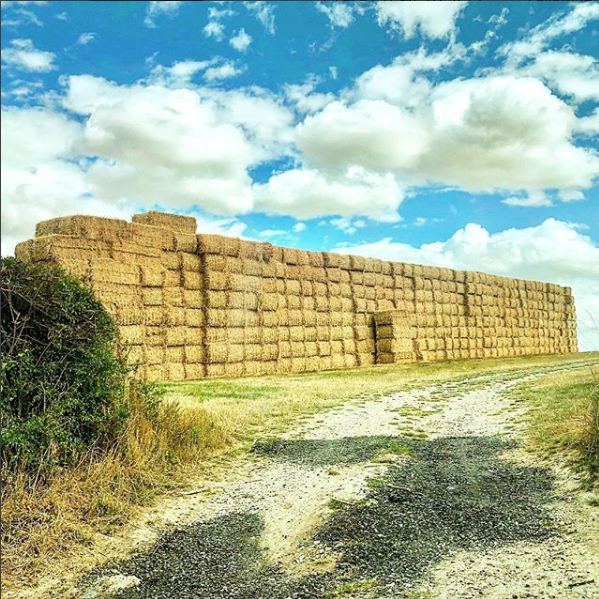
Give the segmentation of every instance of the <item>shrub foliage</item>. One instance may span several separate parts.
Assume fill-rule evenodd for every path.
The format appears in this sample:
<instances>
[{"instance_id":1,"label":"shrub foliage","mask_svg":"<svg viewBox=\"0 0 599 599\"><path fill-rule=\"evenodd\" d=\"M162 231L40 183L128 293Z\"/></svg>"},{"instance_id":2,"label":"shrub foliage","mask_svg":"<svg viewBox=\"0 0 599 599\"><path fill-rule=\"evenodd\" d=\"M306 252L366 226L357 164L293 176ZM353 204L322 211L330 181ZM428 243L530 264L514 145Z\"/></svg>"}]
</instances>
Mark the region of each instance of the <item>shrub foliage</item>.
<instances>
[{"instance_id":1,"label":"shrub foliage","mask_svg":"<svg viewBox=\"0 0 599 599\"><path fill-rule=\"evenodd\" d=\"M45 264L29 264L13 258L1 258L1 351L2 465L10 469L40 470L73 462L81 452L113 436L122 425L127 414L123 391L126 379L126 365L119 348L117 327L111 317L86 287L57 267Z\"/></svg>"}]
</instances>

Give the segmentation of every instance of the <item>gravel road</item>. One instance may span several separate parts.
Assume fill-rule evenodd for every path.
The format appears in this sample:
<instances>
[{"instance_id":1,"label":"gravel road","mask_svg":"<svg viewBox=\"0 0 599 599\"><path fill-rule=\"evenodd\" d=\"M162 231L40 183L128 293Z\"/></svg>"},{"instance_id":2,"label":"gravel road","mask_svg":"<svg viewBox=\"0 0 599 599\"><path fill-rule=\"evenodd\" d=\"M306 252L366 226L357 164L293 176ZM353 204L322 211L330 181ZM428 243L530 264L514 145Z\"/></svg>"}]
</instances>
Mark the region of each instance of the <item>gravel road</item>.
<instances>
[{"instance_id":1,"label":"gravel road","mask_svg":"<svg viewBox=\"0 0 599 599\"><path fill-rule=\"evenodd\" d=\"M540 374L529 370L480 377L387 396L377 400L355 401L314 417L285 435L257 443L250 458L232 471L216 491L201 490L169 508L172 525L153 543L126 560L111 563L79 583L81 599L202 598L218 599L357 598L453 599L488 598L599 598L599 513L570 488L567 472L535 463L535 458L521 448L520 417L522 408L509 397L512 386ZM569 368L562 366L541 371L552 372Z\"/></svg>"}]
</instances>

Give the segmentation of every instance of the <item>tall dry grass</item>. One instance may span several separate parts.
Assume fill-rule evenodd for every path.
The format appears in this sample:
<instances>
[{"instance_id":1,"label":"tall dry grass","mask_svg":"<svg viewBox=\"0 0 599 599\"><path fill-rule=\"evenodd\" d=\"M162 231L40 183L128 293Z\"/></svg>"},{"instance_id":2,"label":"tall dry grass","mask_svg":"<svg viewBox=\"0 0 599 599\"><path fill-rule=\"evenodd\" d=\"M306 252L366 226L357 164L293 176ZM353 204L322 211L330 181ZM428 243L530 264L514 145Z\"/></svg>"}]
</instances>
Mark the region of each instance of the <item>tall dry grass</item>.
<instances>
[{"instance_id":1,"label":"tall dry grass","mask_svg":"<svg viewBox=\"0 0 599 599\"><path fill-rule=\"evenodd\" d=\"M2 577L4 583L17 579L19 584L33 580L50 560L68 555L79 544L91 543L97 533L109 533L124 523L142 506L149 504L153 497L171 488L184 485L186 473L208 455L229 446L234 440L233 432L203 409L186 410L171 402L147 402L133 384L129 389L128 397L131 414L120 436L108 448L91 450L74 466L54 471L44 477L28 475L22 472L10 473L5 469L2 473Z\"/></svg>"}]
</instances>

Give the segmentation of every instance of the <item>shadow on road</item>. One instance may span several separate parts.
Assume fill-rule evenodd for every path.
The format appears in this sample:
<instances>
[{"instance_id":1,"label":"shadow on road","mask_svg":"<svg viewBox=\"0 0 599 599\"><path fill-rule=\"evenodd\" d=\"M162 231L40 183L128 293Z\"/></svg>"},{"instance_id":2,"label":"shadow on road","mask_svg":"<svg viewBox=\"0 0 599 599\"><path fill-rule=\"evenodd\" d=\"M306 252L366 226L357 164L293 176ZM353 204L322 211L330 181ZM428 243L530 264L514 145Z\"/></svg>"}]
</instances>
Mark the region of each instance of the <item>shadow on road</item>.
<instances>
[{"instance_id":1,"label":"shadow on road","mask_svg":"<svg viewBox=\"0 0 599 599\"><path fill-rule=\"evenodd\" d=\"M413 457L404 464L391 467L383 478L373 480L366 500L335 511L313 538L339 555L337 567L333 573L318 573L298 578L287 575L278 565L269 563L258 544L262 526L259 512L233 514L208 522L177 528L164 535L152 549L95 574L94 578L111 570L139 577L140 586L115 593L114 598L263 599L402 596L407 584L417 582L429 568L458 550L475 550L524 540L539 542L557 533L545 507L552 499L552 480L548 471L541 468L521 467L502 460L499 456L511 446L503 439L486 437L444 438L428 441L416 441L392 436L322 440L273 441L255 450L273 459L315 466L340 466L369 460L381 450L400 444L409 448ZM351 581L374 581L374 587L369 584L352 586ZM360 589L368 586L370 594L360 595ZM340 589L350 590L353 594L337 594Z\"/></svg>"}]
</instances>

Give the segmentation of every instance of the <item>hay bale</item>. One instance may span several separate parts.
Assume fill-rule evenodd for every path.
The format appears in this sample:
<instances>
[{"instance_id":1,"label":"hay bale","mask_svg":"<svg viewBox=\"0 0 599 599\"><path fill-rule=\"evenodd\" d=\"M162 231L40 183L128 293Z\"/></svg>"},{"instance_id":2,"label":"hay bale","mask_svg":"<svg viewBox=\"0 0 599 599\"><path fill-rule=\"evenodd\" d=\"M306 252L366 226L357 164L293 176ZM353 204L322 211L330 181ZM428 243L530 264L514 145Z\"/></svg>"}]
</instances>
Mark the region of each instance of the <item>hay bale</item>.
<instances>
[{"instance_id":1,"label":"hay bale","mask_svg":"<svg viewBox=\"0 0 599 599\"><path fill-rule=\"evenodd\" d=\"M179 287L182 282L182 273L178 270L164 270L164 287Z\"/></svg>"},{"instance_id":2,"label":"hay bale","mask_svg":"<svg viewBox=\"0 0 599 599\"><path fill-rule=\"evenodd\" d=\"M198 363L184 363L185 380L196 380L204 378L206 375L206 368L204 364Z\"/></svg>"},{"instance_id":3,"label":"hay bale","mask_svg":"<svg viewBox=\"0 0 599 599\"><path fill-rule=\"evenodd\" d=\"M132 216L132 222L159 227L169 228L180 233L195 234L196 230L196 219L192 217L172 214L154 211L149 211L141 214L136 214Z\"/></svg>"},{"instance_id":4,"label":"hay bale","mask_svg":"<svg viewBox=\"0 0 599 599\"><path fill-rule=\"evenodd\" d=\"M148 287L142 289L142 302L144 306L162 306L163 302L163 288L152 288Z\"/></svg>"}]
</instances>

